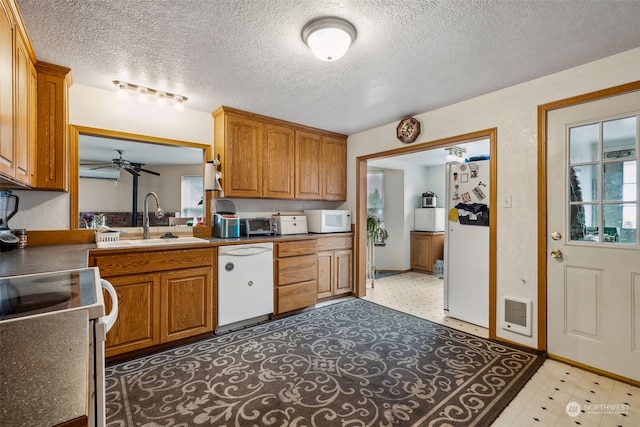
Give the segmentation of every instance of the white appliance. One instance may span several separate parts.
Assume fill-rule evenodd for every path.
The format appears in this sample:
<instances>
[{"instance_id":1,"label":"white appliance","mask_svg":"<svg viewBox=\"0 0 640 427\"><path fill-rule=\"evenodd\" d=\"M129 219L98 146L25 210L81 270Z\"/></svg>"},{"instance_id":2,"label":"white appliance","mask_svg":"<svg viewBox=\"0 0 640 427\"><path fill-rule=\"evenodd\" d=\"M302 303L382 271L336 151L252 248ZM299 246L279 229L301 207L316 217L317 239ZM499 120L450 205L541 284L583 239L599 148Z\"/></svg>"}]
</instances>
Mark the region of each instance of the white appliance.
<instances>
[{"instance_id":1,"label":"white appliance","mask_svg":"<svg viewBox=\"0 0 640 427\"><path fill-rule=\"evenodd\" d=\"M273 243L258 243L222 246L218 247L218 326L215 333L224 332L267 320L274 310L273 263Z\"/></svg>"},{"instance_id":2,"label":"white appliance","mask_svg":"<svg viewBox=\"0 0 640 427\"><path fill-rule=\"evenodd\" d=\"M274 215L275 223L276 234L282 235L303 234L307 234L308 230L307 225L307 216L303 214L287 215L282 214Z\"/></svg>"},{"instance_id":3,"label":"white appliance","mask_svg":"<svg viewBox=\"0 0 640 427\"><path fill-rule=\"evenodd\" d=\"M445 231L445 208L434 208L416 208L414 212L414 231L421 231L440 232Z\"/></svg>"},{"instance_id":4,"label":"white appliance","mask_svg":"<svg viewBox=\"0 0 640 427\"><path fill-rule=\"evenodd\" d=\"M314 233L328 233L351 232L351 210L303 210L307 217L307 223L308 231Z\"/></svg>"},{"instance_id":5,"label":"white appliance","mask_svg":"<svg viewBox=\"0 0 640 427\"><path fill-rule=\"evenodd\" d=\"M89 384L77 384L82 388L78 393L86 399L82 406L86 409L89 427L102 427L106 425L105 401L105 347L106 335L116 321L118 314L118 301L116 291L110 283L100 278L98 267L6 277L0 278L0 329L6 329L36 319L49 318L52 328L64 313L86 311L89 324L85 330L89 331L84 339L78 336L76 351L86 353L89 358L83 363L87 370ZM36 349L28 355L22 355L10 372L20 372L35 366L47 366L46 372L35 372L29 382L13 381L8 377L0 395L0 401L10 395L11 406L0 402L0 407L11 409L15 414L3 413L5 417L19 416L24 425L32 423L25 418L29 407L37 408L37 416L47 417L58 413L54 405L58 402L68 406L77 390L70 389L71 378L66 378L64 387L56 387L51 381L50 371L70 363L68 354L57 354L56 348ZM33 406L32 398L48 392L47 404ZM110 295L112 309L106 316L102 289ZM16 398L21 395L30 396L24 407L17 404ZM11 348L12 343L2 341L1 348ZM29 338L25 331L20 340ZM75 329L67 334L79 335ZM52 419L46 419L44 424L50 425ZM20 392L14 392L8 387L17 388ZM40 423L33 421L33 425Z\"/></svg>"},{"instance_id":6,"label":"white appliance","mask_svg":"<svg viewBox=\"0 0 640 427\"><path fill-rule=\"evenodd\" d=\"M447 217L445 233L444 280L444 309L448 311L449 316L487 328L489 321L489 242L488 209L490 194L490 160L480 160L466 163L447 163L445 168L446 174L446 185L445 208Z\"/></svg>"}]
</instances>

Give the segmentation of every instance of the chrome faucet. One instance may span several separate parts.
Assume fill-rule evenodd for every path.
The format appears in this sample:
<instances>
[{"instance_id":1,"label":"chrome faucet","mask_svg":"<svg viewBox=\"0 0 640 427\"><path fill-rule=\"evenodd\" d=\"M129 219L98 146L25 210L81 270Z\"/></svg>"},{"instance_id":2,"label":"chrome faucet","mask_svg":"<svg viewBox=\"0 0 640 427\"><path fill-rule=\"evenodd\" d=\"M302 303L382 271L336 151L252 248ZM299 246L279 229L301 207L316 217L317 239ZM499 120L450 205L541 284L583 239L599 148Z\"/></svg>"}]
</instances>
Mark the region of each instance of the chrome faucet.
<instances>
[{"instance_id":1,"label":"chrome faucet","mask_svg":"<svg viewBox=\"0 0 640 427\"><path fill-rule=\"evenodd\" d=\"M160 206L158 197L155 192L150 192L145 195L144 201L144 213L143 236L144 239L150 239L149 224L148 197L153 196L156 203L156 209L155 214L156 218L160 218L164 217L164 212Z\"/></svg>"}]
</instances>

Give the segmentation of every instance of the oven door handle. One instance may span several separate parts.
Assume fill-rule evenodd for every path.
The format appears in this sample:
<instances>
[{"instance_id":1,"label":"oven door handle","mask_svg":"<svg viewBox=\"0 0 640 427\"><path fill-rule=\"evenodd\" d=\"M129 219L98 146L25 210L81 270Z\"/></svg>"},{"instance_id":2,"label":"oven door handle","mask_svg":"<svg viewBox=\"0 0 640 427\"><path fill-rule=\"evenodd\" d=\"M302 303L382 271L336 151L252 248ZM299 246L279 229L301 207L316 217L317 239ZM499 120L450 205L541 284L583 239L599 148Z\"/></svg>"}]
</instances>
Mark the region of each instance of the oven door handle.
<instances>
[{"instance_id":1,"label":"oven door handle","mask_svg":"<svg viewBox=\"0 0 640 427\"><path fill-rule=\"evenodd\" d=\"M100 278L101 282L102 289L106 290L110 297L112 302L111 310L109 314L105 316L104 321L105 329L104 333L106 334L114 325L118 316L118 299L116 291L112 284L106 280Z\"/></svg>"}]
</instances>

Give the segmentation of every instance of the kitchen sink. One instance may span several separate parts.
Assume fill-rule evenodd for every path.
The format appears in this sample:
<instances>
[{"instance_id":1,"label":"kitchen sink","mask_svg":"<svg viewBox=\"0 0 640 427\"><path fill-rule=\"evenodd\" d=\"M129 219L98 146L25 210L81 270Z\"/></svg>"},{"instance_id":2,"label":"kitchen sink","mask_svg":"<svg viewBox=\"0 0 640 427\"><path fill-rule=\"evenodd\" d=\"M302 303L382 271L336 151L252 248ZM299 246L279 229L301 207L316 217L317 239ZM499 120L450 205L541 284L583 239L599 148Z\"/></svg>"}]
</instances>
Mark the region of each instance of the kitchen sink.
<instances>
[{"instance_id":1,"label":"kitchen sink","mask_svg":"<svg viewBox=\"0 0 640 427\"><path fill-rule=\"evenodd\" d=\"M189 244L194 244L209 243L208 240L195 237L180 237L176 238L160 238L140 239L113 241L97 242L96 244L98 248L117 248L138 247L161 246L166 245Z\"/></svg>"}]
</instances>

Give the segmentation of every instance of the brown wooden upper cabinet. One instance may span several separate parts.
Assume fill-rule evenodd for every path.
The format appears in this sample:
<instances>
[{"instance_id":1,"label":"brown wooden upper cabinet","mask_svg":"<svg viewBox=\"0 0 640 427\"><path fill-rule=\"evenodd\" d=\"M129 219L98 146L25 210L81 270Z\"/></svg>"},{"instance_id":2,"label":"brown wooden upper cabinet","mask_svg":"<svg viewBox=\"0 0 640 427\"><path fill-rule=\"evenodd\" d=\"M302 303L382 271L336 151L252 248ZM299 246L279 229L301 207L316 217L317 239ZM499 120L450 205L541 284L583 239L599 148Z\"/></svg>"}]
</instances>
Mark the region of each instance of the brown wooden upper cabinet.
<instances>
[{"instance_id":1,"label":"brown wooden upper cabinet","mask_svg":"<svg viewBox=\"0 0 640 427\"><path fill-rule=\"evenodd\" d=\"M71 84L70 69L62 66L41 62L37 62L35 66L37 73L37 164L36 176L38 189L68 191L69 187L69 179L68 175L69 159L68 91Z\"/></svg>"},{"instance_id":2,"label":"brown wooden upper cabinet","mask_svg":"<svg viewBox=\"0 0 640 427\"><path fill-rule=\"evenodd\" d=\"M10 1L1 0L0 5L0 115L1 119L0 142L0 176L3 180L2 187L14 188L35 186L36 122L36 85L33 52L28 38L22 29L17 11Z\"/></svg>"},{"instance_id":3,"label":"brown wooden upper cabinet","mask_svg":"<svg viewBox=\"0 0 640 427\"><path fill-rule=\"evenodd\" d=\"M293 129L289 127L272 124L264 124L262 165L263 169L263 197L267 198L290 199L294 198L295 157L295 133Z\"/></svg>"},{"instance_id":4,"label":"brown wooden upper cabinet","mask_svg":"<svg viewBox=\"0 0 640 427\"><path fill-rule=\"evenodd\" d=\"M346 136L316 129L227 107L222 107L213 113L214 118L215 156L220 155L222 174L222 186L226 197L316 200L346 200Z\"/></svg>"},{"instance_id":5,"label":"brown wooden upper cabinet","mask_svg":"<svg viewBox=\"0 0 640 427\"><path fill-rule=\"evenodd\" d=\"M68 165L69 161L68 142L68 91L71 81L69 68L37 61L15 2L11 0L0 0L0 181L1 188L34 188L48 190L68 191Z\"/></svg>"}]
</instances>

